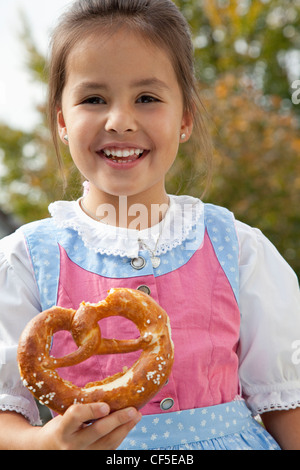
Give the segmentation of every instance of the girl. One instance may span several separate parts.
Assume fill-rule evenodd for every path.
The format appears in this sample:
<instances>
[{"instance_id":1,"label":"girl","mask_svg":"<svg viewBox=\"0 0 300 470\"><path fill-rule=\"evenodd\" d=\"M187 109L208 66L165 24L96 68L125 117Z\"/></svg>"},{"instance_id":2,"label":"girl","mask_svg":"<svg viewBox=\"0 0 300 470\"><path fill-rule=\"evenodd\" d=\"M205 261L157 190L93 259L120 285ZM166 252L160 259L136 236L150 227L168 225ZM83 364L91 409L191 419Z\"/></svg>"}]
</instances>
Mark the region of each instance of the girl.
<instances>
[{"instance_id":1,"label":"girl","mask_svg":"<svg viewBox=\"0 0 300 470\"><path fill-rule=\"evenodd\" d=\"M193 131L200 136L201 146L208 149L194 77L191 38L186 22L171 0L77 0L62 18L53 35L50 68L49 112L55 146L58 152L58 138L68 145L75 165L89 183L83 198L75 202L56 202L50 206L50 218L24 226L0 243L1 336L0 409L0 445L6 449L259 449L300 448L300 370L295 349L300 337L300 298L296 276L271 244L259 231L235 220L229 211L191 197L167 195L164 178L175 160L179 144L188 141ZM31 395L21 383L16 362L18 338L26 323L39 312L55 305L77 309L82 300L99 302L111 287L128 287L142 290L152 296L169 313L175 350L174 366L169 380L157 395L139 412L131 408L110 414L107 404L73 405L63 416L55 417L43 427L33 426L39 423L38 411ZM125 355L91 357L87 363L61 371L62 376L80 386L113 374L138 357L138 352ZM135 332L131 324L119 319L115 323L111 320L100 324L103 337L132 338ZM52 355L63 356L72 350L73 343L64 331L54 336ZM252 416L261 414L269 434ZM83 422L97 419L91 426L84 427Z\"/></svg>"}]
</instances>

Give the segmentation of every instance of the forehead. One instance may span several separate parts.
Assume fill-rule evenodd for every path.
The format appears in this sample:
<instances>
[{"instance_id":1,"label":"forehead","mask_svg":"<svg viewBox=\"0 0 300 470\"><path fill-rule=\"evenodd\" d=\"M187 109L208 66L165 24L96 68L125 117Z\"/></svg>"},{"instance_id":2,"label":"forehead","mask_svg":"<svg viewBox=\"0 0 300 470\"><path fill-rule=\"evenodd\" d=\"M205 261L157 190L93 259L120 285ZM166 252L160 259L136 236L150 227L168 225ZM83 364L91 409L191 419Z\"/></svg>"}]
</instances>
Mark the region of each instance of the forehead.
<instances>
[{"instance_id":1,"label":"forehead","mask_svg":"<svg viewBox=\"0 0 300 470\"><path fill-rule=\"evenodd\" d=\"M67 76L67 85L87 77L91 80L99 77L118 82L122 80L125 82L129 77L131 81L135 78L136 83L140 79L146 79L150 76L168 83L170 87L178 86L176 75L170 57L164 48L158 46L144 37L140 34L132 32L127 29L122 29L112 34L97 32L92 32L74 45L69 54L66 65Z\"/></svg>"}]
</instances>

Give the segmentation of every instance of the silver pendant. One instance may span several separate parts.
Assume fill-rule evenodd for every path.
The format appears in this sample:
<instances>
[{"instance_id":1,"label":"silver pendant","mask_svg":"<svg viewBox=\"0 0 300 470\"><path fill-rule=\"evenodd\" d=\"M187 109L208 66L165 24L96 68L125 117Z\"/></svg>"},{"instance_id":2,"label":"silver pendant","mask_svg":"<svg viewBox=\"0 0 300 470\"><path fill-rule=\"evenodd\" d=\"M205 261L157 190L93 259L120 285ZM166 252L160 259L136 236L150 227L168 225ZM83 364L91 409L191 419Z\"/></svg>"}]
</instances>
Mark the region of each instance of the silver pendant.
<instances>
[{"instance_id":1,"label":"silver pendant","mask_svg":"<svg viewBox=\"0 0 300 470\"><path fill-rule=\"evenodd\" d=\"M152 258L151 256L151 260L153 268L158 268L160 265L161 261L159 257L157 257L153 256Z\"/></svg>"}]
</instances>

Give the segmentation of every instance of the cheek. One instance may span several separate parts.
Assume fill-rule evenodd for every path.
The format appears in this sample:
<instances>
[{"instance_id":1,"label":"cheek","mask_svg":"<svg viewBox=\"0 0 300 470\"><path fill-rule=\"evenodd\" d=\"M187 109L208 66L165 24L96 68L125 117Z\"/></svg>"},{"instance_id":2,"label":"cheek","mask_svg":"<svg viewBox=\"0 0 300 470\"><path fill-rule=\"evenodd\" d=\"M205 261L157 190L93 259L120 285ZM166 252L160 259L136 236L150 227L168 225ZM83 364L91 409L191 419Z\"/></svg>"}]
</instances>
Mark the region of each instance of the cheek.
<instances>
[{"instance_id":1,"label":"cheek","mask_svg":"<svg viewBox=\"0 0 300 470\"><path fill-rule=\"evenodd\" d=\"M176 156L178 149L180 138L181 126L181 122L176 117L174 120L174 116L169 115L161 121L161 125L157 127L156 131L157 139L162 147L171 154L175 153L175 157Z\"/></svg>"},{"instance_id":2,"label":"cheek","mask_svg":"<svg viewBox=\"0 0 300 470\"><path fill-rule=\"evenodd\" d=\"M66 114L65 119L66 124L69 134L73 136L73 139L79 141L79 138L83 139L91 133L95 127L96 118L94 113L87 113L82 111L78 108L73 108L75 109L71 110Z\"/></svg>"},{"instance_id":3,"label":"cheek","mask_svg":"<svg viewBox=\"0 0 300 470\"><path fill-rule=\"evenodd\" d=\"M165 136L176 141L178 140L179 141L182 122L182 116L177 109L173 109L173 111L169 112L167 116L165 116L162 120Z\"/></svg>"},{"instance_id":4,"label":"cheek","mask_svg":"<svg viewBox=\"0 0 300 470\"><path fill-rule=\"evenodd\" d=\"M175 155L177 153L180 133L180 127L178 131L178 126L171 125L169 117L169 122L167 119L160 122L160 125L152 126L152 136L155 148L158 152L160 150L169 155L172 155L175 151Z\"/></svg>"}]
</instances>

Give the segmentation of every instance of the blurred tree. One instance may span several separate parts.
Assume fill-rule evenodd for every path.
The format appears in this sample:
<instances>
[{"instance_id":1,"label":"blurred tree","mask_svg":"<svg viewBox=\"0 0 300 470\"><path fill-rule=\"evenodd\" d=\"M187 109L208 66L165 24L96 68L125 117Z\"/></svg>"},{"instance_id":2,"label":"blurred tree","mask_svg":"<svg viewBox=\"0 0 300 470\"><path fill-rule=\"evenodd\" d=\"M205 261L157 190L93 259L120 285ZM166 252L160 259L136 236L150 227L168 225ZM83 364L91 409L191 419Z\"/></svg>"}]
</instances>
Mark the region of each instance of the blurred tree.
<instances>
[{"instance_id":1,"label":"blurred tree","mask_svg":"<svg viewBox=\"0 0 300 470\"><path fill-rule=\"evenodd\" d=\"M228 208L235 213L236 218L252 226L260 228L263 232L276 246L300 277L300 136L297 116L290 110L282 111L281 98L277 96L268 97L268 106L262 106L263 96L244 75L240 76L227 72L203 91L203 101L209 117L208 129L212 136L214 147L212 181L203 199ZM205 172L201 158L195 158L192 144L187 144L182 149L171 171L168 186L169 192L188 193L196 197L201 196Z\"/></svg>"},{"instance_id":2,"label":"blurred tree","mask_svg":"<svg viewBox=\"0 0 300 470\"><path fill-rule=\"evenodd\" d=\"M205 102L214 123L211 127L215 148L215 171L208 197L216 203L230 208L235 214L237 218L253 226L259 227L273 242L291 265L300 273L300 138L298 122L292 112L281 112L281 99L277 96L270 97L268 108L261 106L262 94L254 88L251 82L246 83L244 78L229 73L219 78L207 92Z\"/></svg>"},{"instance_id":3,"label":"blurred tree","mask_svg":"<svg viewBox=\"0 0 300 470\"><path fill-rule=\"evenodd\" d=\"M255 86L262 90L263 95L277 95L285 100L280 105L291 107L291 83L300 77L300 0L175 0L189 21L193 32L197 63L197 70L200 82L210 84L226 71L235 73L241 71L253 80ZM300 116L300 108L295 105L294 109Z\"/></svg>"}]
</instances>

